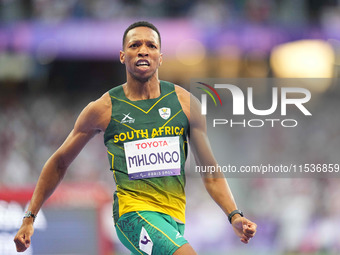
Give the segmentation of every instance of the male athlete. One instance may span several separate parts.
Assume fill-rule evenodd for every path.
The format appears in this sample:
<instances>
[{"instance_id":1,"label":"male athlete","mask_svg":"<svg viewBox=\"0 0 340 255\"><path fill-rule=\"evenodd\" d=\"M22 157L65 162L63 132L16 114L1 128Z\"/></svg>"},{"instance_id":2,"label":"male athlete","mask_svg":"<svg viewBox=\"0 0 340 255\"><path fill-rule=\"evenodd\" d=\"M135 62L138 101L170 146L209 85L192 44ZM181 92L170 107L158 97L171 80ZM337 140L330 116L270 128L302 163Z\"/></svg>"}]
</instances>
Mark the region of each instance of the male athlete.
<instances>
[{"instance_id":1,"label":"male athlete","mask_svg":"<svg viewBox=\"0 0 340 255\"><path fill-rule=\"evenodd\" d=\"M164 254L185 255L197 254L183 236L185 220L185 186L184 165L187 154L187 138L188 138L197 163L202 166L216 166L217 163L213 155L208 141L205 118L200 113L200 103L184 89L171 83L158 80L158 69L162 62L160 33L155 26L147 22L137 22L127 28L123 37L123 49L120 53L120 62L126 66L127 82L110 90L97 100L86 106L79 116L73 129L63 144L49 159L44 166L22 224L14 240L18 251L22 252L29 247L34 229L33 223L42 205L53 192L63 178L69 165L92 137L100 132L104 132L104 141L107 148L109 160L117 187L114 197L113 211L115 227L120 241L134 254ZM246 219L238 209L225 178L218 178L209 174L202 177L206 189L227 216L236 234L243 243L247 243L255 234L257 225Z\"/></svg>"}]
</instances>

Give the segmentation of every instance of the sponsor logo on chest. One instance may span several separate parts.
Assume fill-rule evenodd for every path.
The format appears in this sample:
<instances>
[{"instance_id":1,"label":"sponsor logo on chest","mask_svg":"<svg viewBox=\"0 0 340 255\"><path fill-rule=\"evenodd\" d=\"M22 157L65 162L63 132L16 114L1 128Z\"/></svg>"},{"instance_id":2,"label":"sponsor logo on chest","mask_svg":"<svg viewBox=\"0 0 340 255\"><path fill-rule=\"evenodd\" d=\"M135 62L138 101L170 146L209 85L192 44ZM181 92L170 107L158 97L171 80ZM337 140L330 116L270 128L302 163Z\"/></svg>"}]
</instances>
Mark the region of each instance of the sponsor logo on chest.
<instances>
[{"instance_id":1,"label":"sponsor logo on chest","mask_svg":"<svg viewBox=\"0 0 340 255\"><path fill-rule=\"evenodd\" d=\"M124 124L125 123L130 123L130 124L135 122L135 119L129 116L130 114L131 113L125 114L123 112L124 117L121 121L120 123Z\"/></svg>"}]
</instances>

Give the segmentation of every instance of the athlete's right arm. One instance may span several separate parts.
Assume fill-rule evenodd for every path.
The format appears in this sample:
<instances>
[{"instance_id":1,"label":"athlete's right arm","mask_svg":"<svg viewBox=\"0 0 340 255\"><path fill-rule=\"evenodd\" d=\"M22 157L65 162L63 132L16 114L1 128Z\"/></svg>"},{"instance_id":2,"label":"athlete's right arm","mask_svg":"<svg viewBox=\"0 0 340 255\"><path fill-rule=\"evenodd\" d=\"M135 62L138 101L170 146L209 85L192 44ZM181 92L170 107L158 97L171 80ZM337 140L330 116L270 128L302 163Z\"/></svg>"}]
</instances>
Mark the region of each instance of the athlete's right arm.
<instances>
[{"instance_id":1,"label":"athlete's right arm","mask_svg":"<svg viewBox=\"0 0 340 255\"><path fill-rule=\"evenodd\" d=\"M90 139L98 133L105 130L110 120L111 112L111 103L109 94L105 93L102 97L86 106L77 119L73 129L64 142L57 150L47 161L44 166L40 175L31 200L28 209L30 211L36 216L43 204L51 195L63 178L68 167L88 142ZM24 252L30 245L30 239L34 232L33 223L33 218L24 218L22 225L14 239L16 246L18 252Z\"/></svg>"},{"instance_id":2,"label":"athlete's right arm","mask_svg":"<svg viewBox=\"0 0 340 255\"><path fill-rule=\"evenodd\" d=\"M207 133L206 119L204 115L201 114L201 105L198 99L182 89L177 88L177 94L183 109L189 120L190 124L190 135L189 139L191 148L196 161L197 165L206 167L213 166L217 167L218 165L211 148ZM220 207L227 216L233 211L237 209L237 206L227 180L221 172L212 172L208 171L207 173L201 173L201 175L205 188L213 199ZM236 214L231 221L234 231L240 238L243 243L248 243L250 239L255 235L256 231L257 225L246 218Z\"/></svg>"}]
</instances>

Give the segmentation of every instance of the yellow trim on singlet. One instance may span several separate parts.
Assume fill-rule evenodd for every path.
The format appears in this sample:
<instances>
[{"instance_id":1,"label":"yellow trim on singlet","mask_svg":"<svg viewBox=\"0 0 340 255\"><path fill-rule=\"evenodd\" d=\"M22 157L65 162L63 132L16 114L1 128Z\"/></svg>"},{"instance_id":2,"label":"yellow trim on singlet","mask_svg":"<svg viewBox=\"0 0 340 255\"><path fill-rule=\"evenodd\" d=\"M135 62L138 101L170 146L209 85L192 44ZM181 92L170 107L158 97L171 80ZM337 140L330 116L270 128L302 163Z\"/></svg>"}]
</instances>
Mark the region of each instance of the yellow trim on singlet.
<instances>
[{"instance_id":1,"label":"yellow trim on singlet","mask_svg":"<svg viewBox=\"0 0 340 255\"><path fill-rule=\"evenodd\" d=\"M137 131L135 129L124 123L120 123L122 122L113 118L111 119L121 124L122 125L123 125L135 131Z\"/></svg>"},{"instance_id":2,"label":"yellow trim on singlet","mask_svg":"<svg viewBox=\"0 0 340 255\"><path fill-rule=\"evenodd\" d=\"M111 168L114 169L114 154L113 154L109 151L107 151L109 155L110 154L112 157Z\"/></svg>"},{"instance_id":3,"label":"yellow trim on singlet","mask_svg":"<svg viewBox=\"0 0 340 255\"><path fill-rule=\"evenodd\" d=\"M138 132L139 131L135 129L126 124L122 123L119 121L113 118L111 119L127 127L128 128L129 128L134 131ZM140 135L143 137L147 138L149 137L146 137L142 134Z\"/></svg>"},{"instance_id":4,"label":"yellow trim on singlet","mask_svg":"<svg viewBox=\"0 0 340 255\"><path fill-rule=\"evenodd\" d=\"M130 102L127 101L122 99L116 98L118 97L110 96L110 97L125 103L129 104L134 107L138 109L146 114L148 114L154 107L155 106L163 99L169 95L175 92L175 90L171 91L173 92L170 92L162 97L158 100L157 99L157 103L156 101L155 104L150 107L149 110L146 111Z\"/></svg>"},{"instance_id":5,"label":"yellow trim on singlet","mask_svg":"<svg viewBox=\"0 0 340 255\"><path fill-rule=\"evenodd\" d=\"M185 150L185 146L187 145L184 145L188 142L186 141L184 141L183 144L183 152L185 157L186 157Z\"/></svg>"},{"instance_id":6,"label":"yellow trim on singlet","mask_svg":"<svg viewBox=\"0 0 340 255\"><path fill-rule=\"evenodd\" d=\"M123 151L124 149L124 148L115 144L114 142L110 140L109 143L110 143L118 148L122 149Z\"/></svg>"},{"instance_id":7,"label":"yellow trim on singlet","mask_svg":"<svg viewBox=\"0 0 340 255\"><path fill-rule=\"evenodd\" d=\"M184 111L182 109L179 111L173 116L165 123L164 123L162 127L164 127L166 125L174 118L181 112Z\"/></svg>"},{"instance_id":8,"label":"yellow trim on singlet","mask_svg":"<svg viewBox=\"0 0 340 255\"><path fill-rule=\"evenodd\" d=\"M117 223L116 226L128 241L136 250L138 253L143 255L143 253L137 249L134 245L128 238L120 228Z\"/></svg>"},{"instance_id":9,"label":"yellow trim on singlet","mask_svg":"<svg viewBox=\"0 0 340 255\"><path fill-rule=\"evenodd\" d=\"M174 118L181 112L184 110L181 110L179 111L173 116L165 123L161 126L164 127ZM153 138L158 135L156 134L153 136L151 137Z\"/></svg>"},{"instance_id":10,"label":"yellow trim on singlet","mask_svg":"<svg viewBox=\"0 0 340 255\"><path fill-rule=\"evenodd\" d=\"M152 224L148 221L137 211L135 212L146 222L151 226L160 232L170 240L175 246L180 247L179 245L175 243L172 239L161 230Z\"/></svg>"},{"instance_id":11,"label":"yellow trim on singlet","mask_svg":"<svg viewBox=\"0 0 340 255\"><path fill-rule=\"evenodd\" d=\"M117 181L114 168L114 154L113 154L109 151L107 149L108 155L109 153L112 157L111 170L112 168L114 178L117 185Z\"/></svg>"}]
</instances>

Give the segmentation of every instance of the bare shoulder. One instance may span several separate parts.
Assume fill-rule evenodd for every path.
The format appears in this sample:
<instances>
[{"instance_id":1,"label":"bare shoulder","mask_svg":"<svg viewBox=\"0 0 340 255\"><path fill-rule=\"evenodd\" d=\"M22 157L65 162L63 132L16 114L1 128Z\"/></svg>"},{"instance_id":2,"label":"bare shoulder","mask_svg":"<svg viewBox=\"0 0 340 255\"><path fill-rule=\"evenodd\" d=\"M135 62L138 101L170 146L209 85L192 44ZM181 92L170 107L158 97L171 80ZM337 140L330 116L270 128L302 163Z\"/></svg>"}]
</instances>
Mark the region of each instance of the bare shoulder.
<instances>
[{"instance_id":1,"label":"bare shoulder","mask_svg":"<svg viewBox=\"0 0 340 255\"><path fill-rule=\"evenodd\" d=\"M111 101L110 96L108 92L105 92L101 97L96 100L89 103L87 107L88 107L92 114L99 115L100 115L111 109Z\"/></svg>"},{"instance_id":2,"label":"bare shoulder","mask_svg":"<svg viewBox=\"0 0 340 255\"><path fill-rule=\"evenodd\" d=\"M179 101L181 105L183 110L189 121L190 121L190 92L185 89L182 87L178 85L175 85L175 91L177 95Z\"/></svg>"},{"instance_id":3,"label":"bare shoulder","mask_svg":"<svg viewBox=\"0 0 340 255\"><path fill-rule=\"evenodd\" d=\"M190 96L190 92L188 91L184 88L178 85L173 85L175 86L175 90L178 97L185 100L187 97L188 99L189 101Z\"/></svg>"},{"instance_id":4,"label":"bare shoulder","mask_svg":"<svg viewBox=\"0 0 340 255\"><path fill-rule=\"evenodd\" d=\"M101 97L96 100L89 103L83 110L79 116L75 127L80 129L87 130L106 131L105 130L109 123L111 115L112 106L110 96L108 92L105 92Z\"/></svg>"},{"instance_id":5,"label":"bare shoulder","mask_svg":"<svg viewBox=\"0 0 340 255\"><path fill-rule=\"evenodd\" d=\"M192 125L193 120L197 118L195 116L198 114L199 116L200 103L198 99L188 91L182 87L178 85L175 85L175 90L180 103L183 109L183 110ZM192 118L190 120L190 116L193 117L195 117L194 119Z\"/></svg>"}]
</instances>

